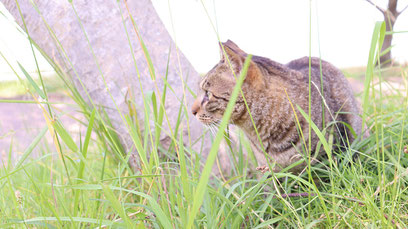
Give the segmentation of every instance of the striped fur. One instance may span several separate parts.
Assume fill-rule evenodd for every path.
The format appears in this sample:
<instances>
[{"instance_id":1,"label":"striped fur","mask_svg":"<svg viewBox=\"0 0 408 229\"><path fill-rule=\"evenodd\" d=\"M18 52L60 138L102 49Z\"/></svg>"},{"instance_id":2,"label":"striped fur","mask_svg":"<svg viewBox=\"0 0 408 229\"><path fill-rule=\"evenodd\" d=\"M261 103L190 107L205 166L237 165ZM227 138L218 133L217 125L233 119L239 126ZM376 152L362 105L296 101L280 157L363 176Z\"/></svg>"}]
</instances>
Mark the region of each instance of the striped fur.
<instances>
[{"instance_id":1,"label":"striped fur","mask_svg":"<svg viewBox=\"0 0 408 229\"><path fill-rule=\"evenodd\" d=\"M361 120L359 116L359 106L353 95L351 88L341 71L329 63L319 59L306 57L295 60L285 65L281 64L260 56L253 56L250 65L248 73L242 86L242 90L262 142L261 146L242 96L238 98L234 111L231 118L231 122L243 130L250 141L259 165L264 165L270 158L272 163L276 163L274 170L279 171L284 168L304 157L305 143L311 142L311 151L306 154L307 158L314 153L319 140L314 132L309 136L309 124L297 109L297 105L308 114L309 106L309 66L310 64L311 92L311 120L322 130L324 126L328 130L333 129L338 143L342 145L351 144L354 140L352 133L341 123L348 123L358 135L361 131ZM200 84L200 92L192 107L193 114L202 122L207 125L218 122L222 117L235 83L247 54L230 40L223 44L224 51L220 62L204 76ZM294 172L304 168L305 163L295 167ZM268 156L263 155L262 148L264 148ZM335 121L336 125L329 125ZM323 118L323 106L324 108L324 121ZM320 90L323 84L323 91ZM321 73L323 82L321 82ZM327 131L327 137L330 131Z\"/></svg>"}]
</instances>

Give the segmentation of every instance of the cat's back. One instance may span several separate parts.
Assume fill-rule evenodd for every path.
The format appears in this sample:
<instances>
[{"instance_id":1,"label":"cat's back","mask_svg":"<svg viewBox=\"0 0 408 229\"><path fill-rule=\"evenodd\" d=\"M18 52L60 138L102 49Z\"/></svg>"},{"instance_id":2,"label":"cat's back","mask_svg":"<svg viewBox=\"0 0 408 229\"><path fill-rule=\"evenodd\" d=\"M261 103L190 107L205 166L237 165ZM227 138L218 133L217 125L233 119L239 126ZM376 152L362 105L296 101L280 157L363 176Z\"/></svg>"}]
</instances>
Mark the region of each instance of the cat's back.
<instances>
[{"instance_id":1,"label":"cat's back","mask_svg":"<svg viewBox=\"0 0 408 229\"><path fill-rule=\"evenodd\" d=\"M316 57L312 57L310 58L306 56L292 61L286 64L285 66L293 70L300 72L303 76L303 81L308 84L309 80L309 73L310 71L311 78L315 85L320 90L321 85L323 85L325 100L331 111L334 114L341 111L338 118L339 120L350 124L356 133L360 133L361 129L361 119L359 116L360 111L358 102L355 98L350 84L341 71L336 67L328 62ZM319 81L323 78L323 84Z\"/></svg>"},{"instance_id":2,"label":"cat's back","mask_svg":"<svg viewBox=\"0 0 408 229\"><path fill-rule=\"evenodd\" d=\"M323 85L324 91L327 91L331 97L340 102L344 100L341 98L346 98L352 100L353 105L357 108L357 103L356 105L352 89L350 84L341 71L336 67L328 62L316 57L312 57L310 58L306 56L292 61L286 64L285 66L293 70L300 72L303 76L302 78L304 82L309 82L309 71L311 76L312 81L319 87ZM323 84L320 83L321 78L323 80Z\"/></svg>"},{"instance_id":3,"label":"cat's back","mask_svg":"<svg viewBox=\"0 0 408 229\"><path fill-rule=\"evenodd\" d=\"M341 71L333 65L328 62L316 57L310 57L307 56L291 61L285 65L287 67L293 70L300 71L304 75L309 76L309 66L310 68L312 77L319 76L319 80L322 75L324 81L328 81L339 80L343 82L341 83L346 83L347 81ZM308 79L308 77L305 78Z\"/></svg>"}]
</instances>

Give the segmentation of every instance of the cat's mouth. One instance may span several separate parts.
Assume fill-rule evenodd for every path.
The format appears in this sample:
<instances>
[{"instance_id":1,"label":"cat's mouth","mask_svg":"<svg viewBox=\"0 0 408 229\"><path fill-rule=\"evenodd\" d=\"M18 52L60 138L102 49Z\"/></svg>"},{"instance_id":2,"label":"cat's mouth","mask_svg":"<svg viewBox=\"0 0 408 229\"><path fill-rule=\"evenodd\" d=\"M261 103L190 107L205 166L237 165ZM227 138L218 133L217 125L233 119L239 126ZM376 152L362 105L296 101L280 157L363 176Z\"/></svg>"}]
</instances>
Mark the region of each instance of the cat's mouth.
<instances>
[{"instance_id":1,"label":"cat's mouth","mask_svg":"<svg viewBox=\"0 0 408 229\"><path fill-rule=\"evenodd\" d=\"M208 126L215 124L218 124L219 122L219 120L213 118L205 117L198 117L198 120L205 125Z\"/></svg>"}]
</instances>

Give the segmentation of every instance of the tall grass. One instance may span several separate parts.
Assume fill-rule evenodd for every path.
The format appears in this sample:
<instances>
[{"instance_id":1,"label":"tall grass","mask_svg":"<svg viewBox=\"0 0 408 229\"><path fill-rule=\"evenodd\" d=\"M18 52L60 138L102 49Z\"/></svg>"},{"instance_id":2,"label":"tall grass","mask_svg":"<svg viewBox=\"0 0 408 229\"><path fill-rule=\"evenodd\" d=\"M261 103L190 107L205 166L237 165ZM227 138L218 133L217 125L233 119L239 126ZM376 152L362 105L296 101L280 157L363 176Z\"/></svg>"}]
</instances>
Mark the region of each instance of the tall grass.
<instances>
[{"instance_id":1,"label":"tall grass","mask_svg":"<svg viewBox=\"0 0 408 229\"><path fill-rule=\"evenodd\" d=\"M66 92L75 103L77 111L86 118L86 122L78 121L87 130L78 137L66 129L52 103L48 102L47 79L41 79L40 85L20 66L25 75L17 75L21 83L32 97L32 102L40 106L47 124L32 141L18 161L7 160L0 170L0 227L75 227L180 228L298 228L325 227L344 228L395 227L406 228L408 224L407 192L408 154L403 152L408 143L406 136L408 130L406 109L408 104L407 69L401 67L401 76L405 83L405 91L383 93L381 69L375 68L385 31L383 22L375 24L370 50L362 99L364 124L370 128L370 137L354 143L344 152L338 152L311 121L306 111L301 112L319 137L329 159L308 168L307 173L296 175L287 172L258 174L258 176L247 176L248 163L242 152L250 149L247 141L242 137L237 150L230 152L234 167L230 176L222 177L215 176L211 173L224 132L248 65L248 58L240 75L231 100L225 113L219 131L215 134L209 156L205 159L189 145L184 145L183 126L179 120L174 127L169 124L165 106L166 91L173 90L172 85L165 83L162 89L155 85L155 91L150 93L142 91L143 110L136 112L134 100L129 101L130 114L121 114L139 157L141 167L140 171L132 171L127 162L129 157L105 112L94 105L90 97L82 97L66 74L47 55L43 53L54 68ZM142 38L138 35L153 83L157 77ZM168 149L160 143L159 137L164 125L168 125L171 144ZM179 105L179 117L191 117L182 100ZM35 148L41 153L38 157L29 157ZM138 33L137 26L131 17L133 24L132 31ZM47 142L46 133L51 134L53 142ZM73 77L77 77L74 66L67 59L74 71ZM14 152L12 143L8 154ZM161 158L158 150L165 154ZM132 32L125 27L126 33ZM36 45L30 38L31 45ZM155 124L152 128L149 123Z\"/></svg>"}]
</instances>

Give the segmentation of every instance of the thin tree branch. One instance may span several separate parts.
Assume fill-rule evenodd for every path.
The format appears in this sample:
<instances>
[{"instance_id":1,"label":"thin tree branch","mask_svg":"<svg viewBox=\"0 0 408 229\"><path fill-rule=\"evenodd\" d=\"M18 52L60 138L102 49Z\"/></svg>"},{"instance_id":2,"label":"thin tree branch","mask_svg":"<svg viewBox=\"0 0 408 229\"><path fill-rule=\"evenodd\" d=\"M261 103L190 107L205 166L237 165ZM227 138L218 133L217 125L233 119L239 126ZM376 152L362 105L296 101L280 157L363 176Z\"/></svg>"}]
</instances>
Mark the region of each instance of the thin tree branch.
<instances>
[{"instance_id":1,"label":"thin tree branch","mask_svg":"<svg viewBox=\"0 0 408 229\"><path fill-rule=\"evenodd\" d=\"M408 5L406 5L402 10L397 13L399 15L408 8Z\"/></svg>"},{"instance_id":2,"label":"thin tree branch","mask_svg":"<svg viewBox=\"0 0 408 229\"><path fill-rule=\"evenodd\" d=\"M385 14L386 12L386 10L385 10L374 3L370 0L366 0L366 1L376 7L381 13Z\"/></svg>"}]
</instances>

